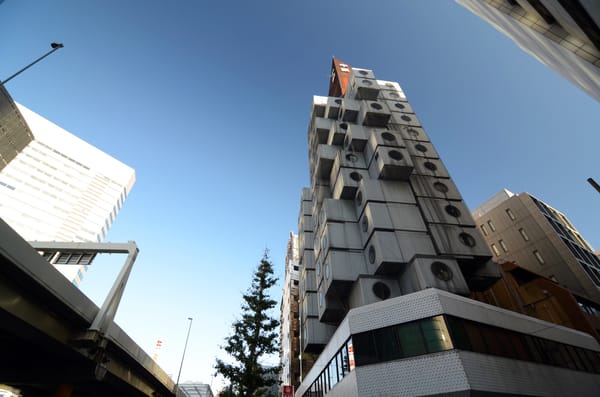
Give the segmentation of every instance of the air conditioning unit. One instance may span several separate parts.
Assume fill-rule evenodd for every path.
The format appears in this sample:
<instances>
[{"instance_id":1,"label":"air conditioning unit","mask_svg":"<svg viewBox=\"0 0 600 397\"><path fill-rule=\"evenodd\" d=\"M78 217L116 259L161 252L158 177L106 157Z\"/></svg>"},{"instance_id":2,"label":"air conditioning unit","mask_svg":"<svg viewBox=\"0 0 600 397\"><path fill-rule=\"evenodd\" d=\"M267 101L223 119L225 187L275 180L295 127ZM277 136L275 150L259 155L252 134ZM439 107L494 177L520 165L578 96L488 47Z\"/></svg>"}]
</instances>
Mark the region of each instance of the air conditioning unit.
<instances>
[{"instance_id":1,"label":"air conditioning unit","mask_svg":"<svg viewBox=\"0 0 600 397\"><path fill-rule=\"evenodd\" d=\"M366 126L377 127L386 127L391 118L391 114L384 102L383 103L375 101L363 101L361 104L360 111L358 119L358 123Z\"/></svg>"},{"instance_id":2,"label":"air conditioning unit","mask_svg":"<svg viewBox=\"0 0 600 397\"><path fill-rule=\"evenodd\" d=\"M311 147L317 144L323 144L327 143L330 131L335 121L332 120L318 117L314 119L312 131L311 130L312 137L309 137L309 141Z\"/></svg>"},{"instance_id":3,"label":"air conditioning unit","mask_svg":"<svg viewBox=\"0 0 600 397\"><path fill-rule=\"evenodd\" d=\"M334 146L324 144L320 144L317 148L316 155L316 165L315 172L319 178L327 178L331 172L331 170L339 149Z\"/></svg>"},{"instance_id":4,"label":"air conditioning unit","mask_svg":"<svg viewBox=\"0 0 600 397\"><path fill-rule=\"evenodd\" d=\"M417 197L427 197L452 200L462 200L462 197L451 179L442 178L427 176L413 174L410 178L410 181L413 188L414 192Z\"/></svg>"},{"instance_id":5,"label":"air conditioning unit","mask_svg":"<svg viewBox=\"0 0 600 397\"><path fill-rule=\"evenodd\" d=\"M382 89L380 92L380 98L386 100L394 101L398 101L402 100L406 98L404 94L395 90Z\"/></svg>"},{"instance_id":6,"label":"air conditioning unit","mask_svg":"<svg viewBox=\"0 0 600 397\"><path fill-rule=\"evenodd\" d=\"M415 141L405 141L407 149L411 156L425 157L428 158L438 159L439 155L431 143L427 142Z\"/></svg>"},{"instance_id":7,"label":"air conditioning unit","mask_svg":"<svg viewBox=\"0 0 600 397\"><path fill-rule=\"evenodd\" d=\"M492 255L483 237L477 229L457 226L453 225L435 224L429 224L430 233L438 254L445 255L479 257L484 257L490 259Z\"/></svg>"},{"instance_id":8,"label":"air conditioning unit","mask_svg":"<svg viewBox=\"0 0 600 397\"><path fill-rule=\"evenodd\" d=\"M313 100L311 110L311 117L324 117L325 111L326 106L328 97L318 96L313 96Z\"/></svg>"},{"instance_id":9,"label":"air conditioning unit","mask_svg":"<svg viewBox=\"0 0 600 397\"><path fill-rule=\"evenodd\" d=\"M371 276L362 276L354 284L348 299L348 305L349 309L355 308L382 301L388 299L403 295L397 281L398 280L383 277Z\"/></svg>"},{"instance_id":10,"label":"air conditioning unit","mask_svg":"<svg viewBox=\"0 0 600 397\"><path fill-rule=\"evenodd\" d=\"M462 295L469 295L470 290L456 261L449 259L445 259L422 257L416 257L407 265L399 278L399 284L403 294L407 294L423 290L429 288L435 288Z\"/></svg>"},{"instance_id":11,"label":"air conditioning unit","mask_svg":"<svg viewBox=\"0 0 600 397\"><path fill-rule=\"evenodd\" d=\"M435 177L450 178L447 170L444 165L440 159L432 159L421 157L413 157L412 160L414 167L414 174L426 176Z\"/></svg>"},{"instance_id":12,"label":"air conditioning unit","mask_svg":"<svg viewBox=\"0 0 600 397\"><path fill-rule=\"evenodd\" d=\"M335 122L332 126L330 130L328 139L327 144L330 145L335 145L342 146L347 132L348 127L348 123L344 122Z\"/></svg>"},{"instance_id":13,"label":"air conditioning unit","mask_svg":"<svg viewBox=\"0 0 600 397\"><path fill-rule=\"evenodd\" d=\"M356 74L350 78L349 88L346 93L346 98L360 100L370 100L374 101L378 98L380 90L376 80L357 76Z\"/></svg>"},{"instance_id":14,"label":"air conditioning unit","mask_svg":"<svg viewBox=\"0 0 600 397\"><path fill-rule=\"evenodd\" d=\"M457 225L471 227L475 227L476 226L470 212L463 201L451 201L444 199L439 199L424 197L417 197L417 202L421 209L424 217L427 223L437 223Z\"/></svg>"},{"instance_id":15,"label":"air conditioning unit","mask_svg":"<svg viewBox=\"0 0 600 397\"><path fill-rule=\"evenodd\" d=\"M366 128L359 125L353 124L349 124L348 127L343 146L345 150L353 152L362 152L364 149L368 139L369 132Z\"/></svg>"},{"instance_id":16,"label":"air conditioning unit","mask_svg":"<svg viewBox=\"0 0 600 397\"><path fill-rule=\"evenodd\" d=\"M306 353L313 353L317 354L321 352L336 330L336 326L323 323L318 320L318 318L308 318L302 321L301 334L301 339L302 351Z\"/></svg>"},{"instance_id":17,"label":"air conditioning unit","mask_svg":"<svg viewBox=\"0 0 600 397\"><path fill-rule=\"evenodd\" d=\"M394 98L392 99L386 100L386 103L389 108L392 112L413 113L415 113L411 105L407 102L402 99Z\"/></svg>"},{"instance_id":18,"label":"air conditioning unit","mask_svg":"<svg viewBox=\"0 0 600 397\"><path fill-rule=\"evenodd\" d=\"M403 148L393 148L380 146L375 151L369 167L369 175L375 179L398 180L407 181L413 170L413 164L409 152Z\"/></svg>"},{"instance_id":19,"label":"air conditioning unit","mask_svg":"<svg viewBox=\"0 0 600 397\"><path fill-rule=\"evenodd\" d=\"M417 126L417 127L421 126L421 124L415 114L409 113L392 112L392 116L390 121L395 124L407 125L412 126Z\"/></svg>"},{"instance_id":20,"label":"air conditioning unit","mask_svg":"<svg viewBox=\"0 0 600 397\"><path fill-rule=\"evenodd\" d=\"M359 182L363 179L370 177L367 171L359 169L344 168L340 168L337 175L331 174L332 188L332 197L337 200L351 200L355 197Z\"/></svg>"},{"instance_id":21,"label":"air conditioning unit","mask_svg":"<svg viewBox=\"0 0 600 397\"><path fill-rule=\"evenodd\" d=\"M403 256L394 231L374 231L365 246L364 253L368 269L371 274L391 274L396 273L401 270L402 265L409 261Z\"/></svg>"},{"instance_id":22,"label":"air conditioning unit","mask_svg":"<svg viewBox=\"0 0 600 397\"><path fill-rule=\"evenodd\" d=\"M399 133L389 130L383 129L372 129L369 138L367 145L365 147L364 153L365 159L367 164L370 164L373 156L378 147L382 146L389 147L405 147L404 141L402 137Z\"/></svg>"},{"instance_id":23,"label":"air conditioning unit","mask_svg":"<svg viewBox=\"0 0 600 397\"><path fill-rule=\"evenodd\" d=\"M325 117L331 119L337 120L339 116L340 109L342 102L342 98L334 97L328 97L325 112Z\"/></svg>"},{"instance_id":24,"label":"air conditioning unit","mask_svg":"<svg viewBox=\"0 0 600 397\"><path fill-rule=\"evenodd\" d=\"M360 101L348 98L342 98L342 105L340 110L341 114L340 120L348 122L356 122L359 114L360 108Z\"/></svg>"}]
</instances>

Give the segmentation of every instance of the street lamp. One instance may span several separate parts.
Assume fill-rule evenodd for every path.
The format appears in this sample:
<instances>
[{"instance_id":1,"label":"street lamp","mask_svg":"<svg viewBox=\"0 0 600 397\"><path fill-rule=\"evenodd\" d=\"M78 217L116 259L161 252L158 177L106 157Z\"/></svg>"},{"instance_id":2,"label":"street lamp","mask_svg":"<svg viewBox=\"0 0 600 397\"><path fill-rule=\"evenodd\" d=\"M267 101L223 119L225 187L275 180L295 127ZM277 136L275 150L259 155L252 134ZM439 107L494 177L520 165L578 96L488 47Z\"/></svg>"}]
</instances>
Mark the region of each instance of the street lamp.
<instances>
[{"instance_id":1,"label":"street lamp","mask_svg":"<svg viewBox=\"0 0 600 397\"><path fill-rule=\"evenodd\" d=\"M179 382L182 368L189 338L190 333L193 319L190 317L188 317L189 323L189 325L186 339L182 356L181 362L177 379L176 384L177 390L178 388Z\"/></svg>"},{"instance_id":2,"label":"street lamp","mask_svg":"<svg viewBox=\"0 0 600 397\"><path fill-rule=\"evenodd\" d=\"M64 47L65 46L61 43L52 42L51 45L50 43L52 49L45 54L40 57L12 75L5 80L4 81L0 81L0 85L4 85L9 81L21 73L45 58L59 49Z\"/></svg>"}]
</instances>

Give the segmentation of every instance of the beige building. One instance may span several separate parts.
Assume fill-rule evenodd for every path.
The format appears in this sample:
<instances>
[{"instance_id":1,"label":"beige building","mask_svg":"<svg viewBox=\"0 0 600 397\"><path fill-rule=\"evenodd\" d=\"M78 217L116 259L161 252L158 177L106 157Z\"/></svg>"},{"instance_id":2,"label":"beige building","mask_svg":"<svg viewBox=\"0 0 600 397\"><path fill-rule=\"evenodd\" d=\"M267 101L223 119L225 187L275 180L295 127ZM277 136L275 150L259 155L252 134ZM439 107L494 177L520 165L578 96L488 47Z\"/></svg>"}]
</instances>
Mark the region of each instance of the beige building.
<instances>
[{"instance_id":1,"label":"beige building","mask_svg":"<svg viewBox=\"0 0 600 397\"><path fill-rule=\"evenodd\" d=\"M563 213L527 193L514 194L505 189L472 211L474 218L498 262L512 261L522 267L551 279L575 293L596 301L600 301L600 260L591 247Z\"/></svg>"}]
</instances>

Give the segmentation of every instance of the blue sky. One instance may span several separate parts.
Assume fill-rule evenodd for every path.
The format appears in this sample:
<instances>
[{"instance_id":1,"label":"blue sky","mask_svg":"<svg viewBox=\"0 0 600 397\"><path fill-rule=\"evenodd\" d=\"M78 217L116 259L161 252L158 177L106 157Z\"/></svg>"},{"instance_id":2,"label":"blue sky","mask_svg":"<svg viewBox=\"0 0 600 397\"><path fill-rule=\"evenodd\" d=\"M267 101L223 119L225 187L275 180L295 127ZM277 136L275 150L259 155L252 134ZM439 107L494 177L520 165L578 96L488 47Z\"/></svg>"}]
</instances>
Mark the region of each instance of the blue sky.
<instances>
[{"instance_id":1,"label":"blue sky","mask_svg":"<svg viewBox=\"0 0 600 397\"><path fill-rule=\"evenodd\" d=\"M158 364L176 377L190 315L194 321L181 379L211 382L212 365L232 321L239 312L241 297L266 246L270 249L277 274L281 277L288 233L296 230L301 187L308 185L307 130L312 95L326 95L332 54L353 66L372 69L379 79L399 81L471 209L504 187L516 193L527 191L567 214L591 245L600 249L598 194L585 182L588 177L600 178L597 149L600 145L600 104L518 48L514 43L452 1L260 1L148 1L8 0L0 5L0 80L5 78L49 49L50 41L64 42L65 47L6 85L14 99L136 169L137 181L107 239L112 242L135 240L141 250L116 320L151 356L158 337L164 341ZM91 269L83 284L83 290L100 303L123 262L112 256ZM272 295L280 299L279 286Z\"/></svg>"}]
</instances>

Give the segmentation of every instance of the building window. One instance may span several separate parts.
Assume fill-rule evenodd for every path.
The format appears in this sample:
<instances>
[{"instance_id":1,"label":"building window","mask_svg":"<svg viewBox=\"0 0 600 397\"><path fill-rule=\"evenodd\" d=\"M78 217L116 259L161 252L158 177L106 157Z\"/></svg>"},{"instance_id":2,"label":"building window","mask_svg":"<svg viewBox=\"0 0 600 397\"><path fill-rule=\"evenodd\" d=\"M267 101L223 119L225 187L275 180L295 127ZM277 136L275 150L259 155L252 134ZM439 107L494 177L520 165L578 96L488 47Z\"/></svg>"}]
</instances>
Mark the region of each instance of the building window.
<instances>
[{"instance_id":1,"label":"building window","mask_svg":"<svg viewBox=\"0 0 600 397\"><path fill-rule=\"evenodd\" d=\"M545 262L542 256L539 252L540 251L534 250L533 253L539 263L543 265Z\"/></svg>"},{"instance_id":2,"label":"building window","mask_svg":"<svg viewBox=\"0 0 600 397\"><path fill-rule=\"evenodd\" d=\"M519 232L524 240L524 241L528 241L530 240L529 237L523 228L521 228L520 227Z\"/></svg>"},{"instance_id":3,"label":"building window","mask_svg":"<svg viewBox=\"0 0 600 397\"><path fill-rule=\"evenodd\" d=\"M505 240L499 240L499 243L501 247L504 252L508 252L508 249L504 241Z\"/></svg>"},{"instance_id":4,"label":"building window","mask_svg":"<svg viewBox=\"0 0 600 397\"><path fill-rule=\"evenodd\" d=\"M508 208L507 207L506 212L508 216L511 220L515 220L516 218L513 212Z\"/></svg>"},{"instance_id":5,"label":"building window","mask_svg":"<svg viewBox=\"0 0 600 397\"><path fill-rule=\"evenodd\" d=\"M488 220L487 223L491 231L494 232L496 231L496 229L494 225L491 220Z\"/></svg>"},{"instance_id":6,"label":"building window","mask_svg":"<svg viewBox=\"0 0 600 397\"><path fill-rule=\"evenodd\" d=\"M293 266L293 270L296 271L300 270L299 269L299 267L297 266Z\"/></svg>"},{"instance_id":7,"label":"building window","mask_svg":"<svg viewBox=\"0 0 600 397\"><path fill-rule=\"evenodd\" d=\"M493 242L491 245L491 248L496 256L499 256L500 254L499 250L495 244Z\"/></svg>"},{"instance_id":8,"label":"building window","mask_svg":"<svg viewBox=\"0 0 600 397\"><path fill-rule=\"evenodd\" d=\"M482 232L485 235L483 236L488 236L488 232L486 227L484 227L486 226L482 224L480 227Z\"/></svg>"}]
</instances>

